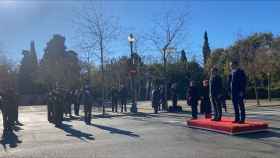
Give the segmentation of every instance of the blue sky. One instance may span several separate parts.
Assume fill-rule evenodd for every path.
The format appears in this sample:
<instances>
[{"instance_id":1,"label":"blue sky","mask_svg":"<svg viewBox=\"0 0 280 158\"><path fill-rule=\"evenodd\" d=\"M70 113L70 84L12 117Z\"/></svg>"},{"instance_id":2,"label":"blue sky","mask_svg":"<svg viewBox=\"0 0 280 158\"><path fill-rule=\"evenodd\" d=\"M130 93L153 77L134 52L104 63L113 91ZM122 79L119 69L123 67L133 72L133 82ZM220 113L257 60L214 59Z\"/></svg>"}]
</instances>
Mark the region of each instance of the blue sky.
<instances>
[{"instance_id":1,"label":"blue sky","mask_svg":"<svg viewBox=\"0 0 280 158\"><path fill-rule=\"evenodd\" d=\"M279 19L280 11L280 2L274 1L247 0L243 1L231 0L211 0L189 1L177 0L173 1L163 0L139 0L135 1L115 0L110 1L99 1L102 5L102 9L106 14L117 16L125 31L120 37L120 39L111 51L114 52L114 56L129 54L129 48L127 42L127 33L132 32L137 35L141 35L150 30L152 26L152 21L157 18L167 10L174 9L177 11L188 9L190 12L187 22L187 28L188 36L181 49L185 49L190 52L189 56L195 55L200 61L201 57L201 49L203 41L203 34L206 29L208 31L210 46L212 48L226 47L230 45L237 39L239 35L245 36L255 32L271 32L277 35L280 33L280 23ZM76 31L73 25L73 19L78 11L86 2L85 0L75 1L68 0L48 1L36 1L32 0L20 1L12 1L0 0L0 42L3 48L14 61L19 62L22 56L21 53L22 49L29 49L31 39L35 41L38 56L41 57L47 42L54 34L59 33L66 37L66 44L69 49L77 50Z\"/></svg>"}]
</instances>

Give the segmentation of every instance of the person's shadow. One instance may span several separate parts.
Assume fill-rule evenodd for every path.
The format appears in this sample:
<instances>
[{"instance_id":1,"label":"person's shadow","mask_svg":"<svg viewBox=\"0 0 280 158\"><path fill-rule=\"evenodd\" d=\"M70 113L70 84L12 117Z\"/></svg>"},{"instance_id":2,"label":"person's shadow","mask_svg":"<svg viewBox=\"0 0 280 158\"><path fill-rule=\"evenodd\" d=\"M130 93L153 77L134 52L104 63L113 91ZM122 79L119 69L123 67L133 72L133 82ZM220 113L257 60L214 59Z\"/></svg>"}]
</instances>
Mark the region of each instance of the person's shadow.
<instances>
[{"instance_id":1,"label":"person's shadow","mask_svg":"<svg viewBox=\"0 0 280 158\"><path fill-rule=\"evenodd\" d=\"M13 132L12 131L8 132L5 136L3 136L1 141L0 141L5 151L7 150L7 146L8 144L10 148L14 148L18 146L19 143L22 143L22 141L18 139L18 136Z\"/></svg>"},{"instance_id":2,"label":"person's shadow","mask_svg":"<svg viewBox=\"0 0 280 158\"><path fill-rule=\"evenodd\" d=\"M76 137L77 138L83 141L91 140L95 140L95 139L92 134L86 133L79 130L77 130L73 128L72 129L72 125L64 124L63 124L59 127L57 128L61 129L67 133L66 136Z\"/></svg>"},{"instance_id":3,"label":"person's shadow","mask_svg":"<svg viewBox=\"0 0 280 158\"><path fill-rule=\"evenodd\" d=\"M128 136L133 137L141 137L138 135L133 133L133 132L120 129L106 126L103 125L91 124L91 126L97 127L97 128L108 131L113 134L119 134Z\"/></svg>"}]
</instances>

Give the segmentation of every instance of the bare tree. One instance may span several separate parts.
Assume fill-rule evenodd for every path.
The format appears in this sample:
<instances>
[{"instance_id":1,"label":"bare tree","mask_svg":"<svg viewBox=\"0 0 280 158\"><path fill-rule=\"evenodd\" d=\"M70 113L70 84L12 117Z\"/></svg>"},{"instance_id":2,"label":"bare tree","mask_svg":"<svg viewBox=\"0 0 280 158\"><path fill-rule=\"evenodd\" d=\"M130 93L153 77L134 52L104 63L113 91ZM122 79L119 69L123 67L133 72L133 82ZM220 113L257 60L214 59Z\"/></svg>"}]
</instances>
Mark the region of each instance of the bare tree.
<instances>
[{"instance_id":1,"label":"bare tree","mask_svg":"<svg viewBox=\"0 0 280 158\"><path fill-rule=\"evenodd\" d=\"M163 75L164 77L164 101L163 105L164 105L163 109L167 110L168 105L167 100L167 78L166 74L167 68L166 69L168 56L170 56L172 52L175 52L177 47L183 42L185 42L184 40L186 36L186 18L188 17L189 13L188 11L179 12L174 10L170 11L169 9L159 20L159 21L154 22L154 27L150 33L147 33L147 40L151 41L154 47L161 53L164 67Z\"/></svg>"},{"instance_id":2,"label":"bare tree","mask_svg":"<svg viewBox=\"0 0 280 158\"><path fill-rule=\"evenodd\" d=\"M102 101L101 101L103 109L103 114L105 114L104 99L105 95L104 80L104 55L106 51L108 52L107 47L108 49L109 44L117 38L120 32L119 33L120 28L118 24L118 19L112 16L105 15L101 10L101 6L95 1L91 1L86 4L86 5L79 14L79 15L75 21L76 24L78 24L78 32L80 39L80 45L83 49L91 52L95 54L97 58L101 59L100 60L102 76Z\"/></svg>"}]
</instances>

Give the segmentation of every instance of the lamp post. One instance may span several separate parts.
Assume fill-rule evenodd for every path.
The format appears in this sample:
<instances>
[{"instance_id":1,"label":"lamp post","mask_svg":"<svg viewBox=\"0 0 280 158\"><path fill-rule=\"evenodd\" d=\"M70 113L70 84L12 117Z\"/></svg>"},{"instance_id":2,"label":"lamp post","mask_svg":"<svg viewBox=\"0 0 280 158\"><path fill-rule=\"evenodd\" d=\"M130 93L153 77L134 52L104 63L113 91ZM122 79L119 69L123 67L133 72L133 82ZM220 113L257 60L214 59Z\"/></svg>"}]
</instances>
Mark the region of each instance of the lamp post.
<instances>
[{"instance_id":1,"label":"lamp post","mask_svg":"<svg viewBox=\"0 0 280 158\"><path fill-rule=\"evenodd\" d=\"M130 110L132 113L136 113L138 111L137 108L135 93L135 85L134 81L135 83L134 79L136 71L135 68L135 61L133 53L133 42L135 41L135 37L134 39L133 34L130 34L128 37L128 41L130 45L131 53L131 60L130 65L131 69L130 70L131 77L132 87L132 106Z\"/></svg>"}]
</instances>

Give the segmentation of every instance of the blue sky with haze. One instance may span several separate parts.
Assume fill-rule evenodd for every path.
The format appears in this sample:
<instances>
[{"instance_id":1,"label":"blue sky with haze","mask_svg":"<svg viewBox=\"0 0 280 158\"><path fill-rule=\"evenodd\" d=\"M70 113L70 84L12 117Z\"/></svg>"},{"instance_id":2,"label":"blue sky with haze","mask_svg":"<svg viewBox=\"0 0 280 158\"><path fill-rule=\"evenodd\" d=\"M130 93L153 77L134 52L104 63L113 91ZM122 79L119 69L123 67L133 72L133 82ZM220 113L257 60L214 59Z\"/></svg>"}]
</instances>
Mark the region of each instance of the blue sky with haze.
<instances>
[{"instance_id":1,"label":"blue sky with haze","mask_svg":"<svg viewBox=\"0 0 280 158\"><path fill-rule=\"evenodd\" d=\"M278 17L280 14L280 3L275 0L268 1L252 0L239 1L235 0L215 0L186 1L180 0L171 1L163 0L140 0L134 1L117 0L105 1L98 1L102 4L102 9L106 14L117 16L124 30L120 38L111 50L114 56L129 54L129 48L127 42L127 34L131 32L137 35L142 35L151 29L153 20L156 19L167 10L174 9L177 11L188 9L190 12L187 23L188 36L186 42L180 46L190 52L189 56L195 55L200 60L203 40L203 34L206 29L209 35L209 40L211 48L226 47L230 45L237 39L239 35L245 36L255 32L271 32L278 36L280 32L280 22ZM75 40L76 32L73 22L73 18L87 1L83 0L77 1L69 0L47 1L36 1L32 0L20 1L12 1L0 0L0 41L2 49L8 52L8 56L17 62L22 58L21 51L29 48L31 39L35 41L38 56L41 57L47 42L53 35L57 33L66 37L66 44L69 49L78 50L77 45L77 40ZM147 53L155 53L153 52L144 52Z\"/></svg>"}]
</instances>

